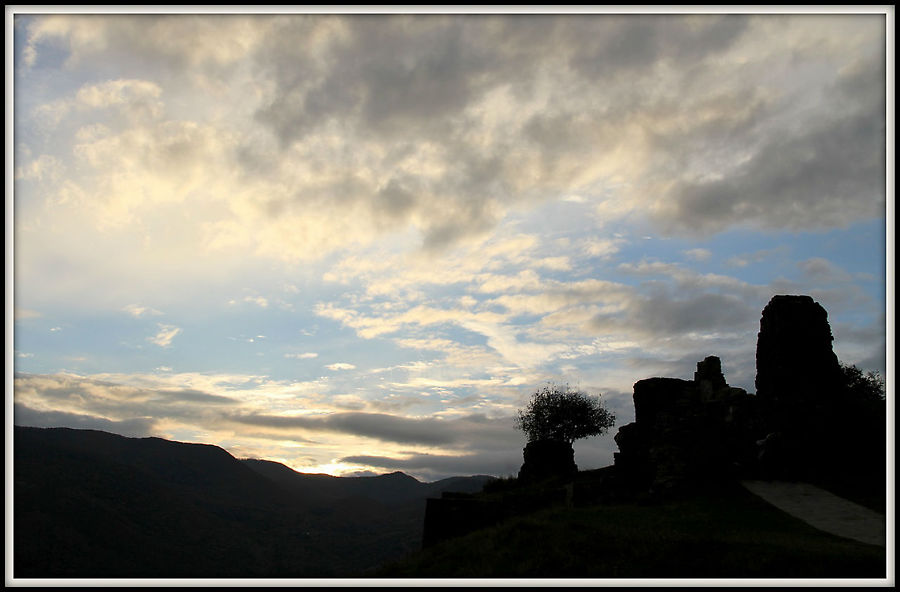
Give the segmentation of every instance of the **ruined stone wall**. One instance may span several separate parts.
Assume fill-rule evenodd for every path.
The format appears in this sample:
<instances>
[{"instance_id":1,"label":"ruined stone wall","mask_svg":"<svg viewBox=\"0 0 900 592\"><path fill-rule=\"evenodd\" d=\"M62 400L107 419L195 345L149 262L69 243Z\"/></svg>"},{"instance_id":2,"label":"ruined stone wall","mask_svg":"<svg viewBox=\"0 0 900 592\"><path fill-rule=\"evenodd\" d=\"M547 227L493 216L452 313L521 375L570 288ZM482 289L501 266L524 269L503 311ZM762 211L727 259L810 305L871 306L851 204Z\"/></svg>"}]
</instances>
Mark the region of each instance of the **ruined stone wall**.
<instances>
[{"instance_id":1,"label":"ruined stone wall","mask_svg":"<svg viewBox=\"0 0 900 592\"><path fill-rule=\"evenodd\" d=\"M721 361L713 355L698 363L693 382L671 378L650 378L634 384L635 423L621 427L615 438L620 450L615 456L615 466L622 475L657 490L729 476L735 471L775 470L780 478L803 478L826 471L846 445L835 435L848 418L844 417L846 397L842 369L832 349L833 338L825 309L807 295L775 295L762 312L757 347L756 396L728 386L721 369Z\"/></svg>"},{"instance_id":2,"label":"ruined stone wall","mask_svg":"<svg viewBox=\"0 0 900 592\"><path fill-rule=\"evenodd\" d=\"M528 442L523 451L523 464L518 474L518 479L523 482L536 482L555 477L565 479L570 478L576 474L578 469L574 459L574 449L570 443L556 440L539 440Z\"/></svg>"},{"instance_id":3,"label":"ruined stone wall","mask_svg":"<svg viewBox=\"0 0 900 592\"><path fill-rule=\"evenodd\" d=\"M639 381L634 386L635 422L621 427L614 438L621 451L615 455L615 465L622 475L655 490L672 490L688 484L708 482L732 474L737 465L748 462L754 452L748 442L752 441L754 411L752 399L744 390L728 386L721 370L721 361L716 356L710 356L698 363L693 381L671 378L651 378Z\"/></svg>"}]
</instances>

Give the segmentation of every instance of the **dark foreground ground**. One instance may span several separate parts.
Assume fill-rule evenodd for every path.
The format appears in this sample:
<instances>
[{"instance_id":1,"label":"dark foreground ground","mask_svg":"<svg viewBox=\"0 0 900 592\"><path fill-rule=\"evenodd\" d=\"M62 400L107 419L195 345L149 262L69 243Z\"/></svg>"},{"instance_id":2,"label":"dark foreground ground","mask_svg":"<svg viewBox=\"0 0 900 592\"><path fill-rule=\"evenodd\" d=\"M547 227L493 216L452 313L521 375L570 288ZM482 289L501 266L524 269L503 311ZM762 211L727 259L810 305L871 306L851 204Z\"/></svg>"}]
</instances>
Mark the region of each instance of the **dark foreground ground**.
<instances>
[{"instance_id":1,"label":"dark foreground ground","mask_svg":"<svg viewBox=\"0 0 900 592\"><path fill-rule=\"evenodd\" d=\"M779 510L737 485L682 499L659 502L646 501L599 505L581 508L559 507L551 508L443 542L378 572L379 577L457 578L717 578L803 578L886 578L886 549L829 535Z\"/></svg>"},{"instance_id":2,"label":"dark foreground ground","mask_svg":"<svg viewBox=\"0 0 900 592\"><path fill-rule=\"evenodd\" d=\"M402 474L347 479L296 473L276 463L239 461L217 447L170 442L157 439L128 439L99 431L16 429L14 500L14 578L711 578L886 578L886 549L829 535L779 510L735 484L663 501L643 498L582 504L556 500L551 507L522 512L494 525L422 549L425 498L440 497L443 491L469 491L471 495L529 498L529 488L497 480L481 495L484 478L464 477L426 485ZM879 505L879 500L865 494L858 499Z\"/></svg>"}]
</instances>

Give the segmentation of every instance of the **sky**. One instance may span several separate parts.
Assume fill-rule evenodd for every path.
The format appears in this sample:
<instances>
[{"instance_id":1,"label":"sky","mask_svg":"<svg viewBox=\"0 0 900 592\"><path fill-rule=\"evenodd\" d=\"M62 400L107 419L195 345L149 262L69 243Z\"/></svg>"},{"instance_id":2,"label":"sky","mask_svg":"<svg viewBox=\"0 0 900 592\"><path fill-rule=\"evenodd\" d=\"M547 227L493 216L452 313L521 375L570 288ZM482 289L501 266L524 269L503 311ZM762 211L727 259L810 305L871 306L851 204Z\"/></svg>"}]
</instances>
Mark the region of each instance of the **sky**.
<instances>
[{"instance_id":1,"label":"sky","mask_svg":"<svg viewBox=\"0 0 900 592\"><path fill-rule=\"evenodd\" d=\"M426 482L458 474L516 475L526 437L514 429L514 416L544 384L568 385L600 398L618 419L608 434L575 442L576 461L583 470L612 464L617 428L633 421L632 385L651 376L692 379L698 360L719 355L727 383L755 393L755 348L761 310L775 294L809 294L827 310L839 360L885 374L892 367L893 189L893 94L893 11L815 14L543 13L534 14L186 13L158 14L41 12L7 7L7 121L7 251L12 347L7 347L7 424L98 429L129 436L217 444L236 457L279 461L299 471L361 476L400 470Z\"/></svg>"}]
</instances>

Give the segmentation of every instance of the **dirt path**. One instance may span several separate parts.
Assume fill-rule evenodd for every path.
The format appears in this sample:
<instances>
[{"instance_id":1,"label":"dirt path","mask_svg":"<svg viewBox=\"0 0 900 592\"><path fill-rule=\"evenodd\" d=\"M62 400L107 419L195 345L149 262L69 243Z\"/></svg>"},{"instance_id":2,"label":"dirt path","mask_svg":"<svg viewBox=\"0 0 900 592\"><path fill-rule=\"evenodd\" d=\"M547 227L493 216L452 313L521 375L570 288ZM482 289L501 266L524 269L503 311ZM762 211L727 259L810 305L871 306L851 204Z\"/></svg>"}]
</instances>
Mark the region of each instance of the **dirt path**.
<instances>
[{"instance_id":1,"label":"dirt path","mask_svg":"<svg viewBox=\"0 0 900 592\"><path fill-rule=\"evenodd\" d=\"M876 512L807 483L773 481L745 481L741 484L750 491L783 511L796 517L819 529L839 536L882 547L886 546L886 523L885 516Z\"/></svg>"}]
</instances>

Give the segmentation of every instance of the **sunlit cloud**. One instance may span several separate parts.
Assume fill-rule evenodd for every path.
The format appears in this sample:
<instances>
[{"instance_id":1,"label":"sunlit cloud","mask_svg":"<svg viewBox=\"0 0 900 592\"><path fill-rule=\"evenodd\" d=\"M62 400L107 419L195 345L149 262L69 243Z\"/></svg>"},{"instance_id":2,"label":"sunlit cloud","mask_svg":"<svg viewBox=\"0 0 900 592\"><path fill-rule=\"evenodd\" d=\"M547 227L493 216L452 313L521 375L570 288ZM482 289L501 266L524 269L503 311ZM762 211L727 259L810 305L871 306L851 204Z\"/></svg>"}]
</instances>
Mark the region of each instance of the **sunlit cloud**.
<instances>
[{"instance_id":1,"label":"sunlit cloud","mask_svg":"<svg viewBox=\"0 0 900 592\"><path fill-rule=\"evenodd\" d=\"M152 308L135 304L131 304L126 306L123 310L127 312L131 315L135 317L141 317L145 315L153 315L151 316L161 315L162 313Z\"/></svg>"},{"instance_id":2,"label":"sunlit cloud","mask_svg":"<svg viewBox=\"0 0 900 592\"><path fill-rule=\"evenodd\" d=\"M16 321L17 320L34 319L43 316L40 312L32 310L16 307L14 315Z\"/></svg>"},{"instance_id":3,"label":"sunlit cloud","mask_svg":"<svg viewBox=\"0 0 900 592\"><path fill-rule=\"evenodd\" d=\"M335 363L327 365L326 366L327 369L336 371L345 370L352 370L356 368L356 366L352 364L348 363L338 362L340 363Z\"/></svg>"},{"instance_id":4,"label":"sunlit cloud","mask_svg":"<svg viewBox=\"0 0 900 592\"><path fill-rule=\"evenodd\" d=\"M161 347L168 347L176 336L182 332L181 328L172 325L158 324L159 332L154 336L146 338L151 342Z\"/></svg>"},{"instance_id":5,"label":"sunlit cloud","mask_svg":"<svg viewBox=\"0 0 900 592\"><path fill-rule=\"evenodd\" d=\"M318 354L314 352L305 352L303 353L294 353L284 354L284 358L305 359L314 359L318 357Z\"/></svg>"},{"instance_id":6,"label":"sunlit cloud","mask_svg":"<svg viewBox=\"0 0 900 592\"><path fill-rule=\"evenodd\" d=\"M685 252L685 255L689 258L696 261L707 261L712 257L712 253L707 249L698 248L694 249L691 249Z\"/></svg>"},{"instance_id":7,"label":"sunlit cloud","mask_svg":"<svg viewBox=\"0 0 900 592\"><path fill-rule=\"evenodd\" d=\"M268 300L261 296L249 296L244 298L244 301L252 303L265 309L269 304Z\"/></svg>"}]
</instances>

